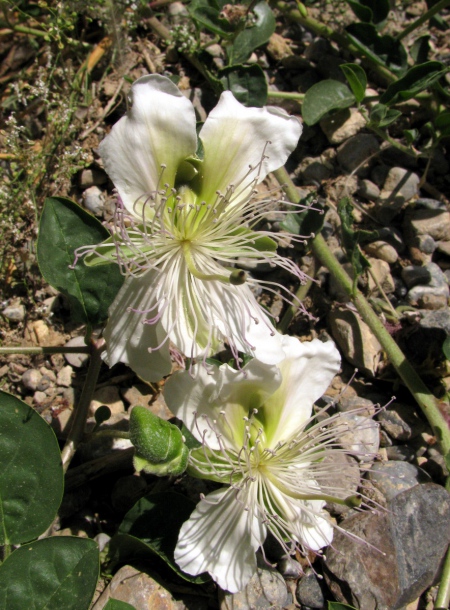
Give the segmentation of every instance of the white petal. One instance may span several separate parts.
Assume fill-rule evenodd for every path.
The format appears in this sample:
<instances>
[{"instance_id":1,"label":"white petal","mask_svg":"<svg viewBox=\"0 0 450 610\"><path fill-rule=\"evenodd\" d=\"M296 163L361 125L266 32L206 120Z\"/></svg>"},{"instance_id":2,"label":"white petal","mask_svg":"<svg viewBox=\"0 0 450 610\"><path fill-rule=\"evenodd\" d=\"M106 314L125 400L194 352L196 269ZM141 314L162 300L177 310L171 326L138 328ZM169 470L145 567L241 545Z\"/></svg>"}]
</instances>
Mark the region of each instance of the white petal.
<instances>
[{"instance_id":1,"label":"white petal","mask_svg":"<svg viewBox=\"0 0 450 610\"><path fill-rule=\"evenodd\" d=\"M236 499L236 490L228 488L218 490L207 495L197 506L188 521L183 524L175 551L175 560L182 570L191 575L197 575L207 571L222 589L235 593L243 589L256 570L256 561L255 552L264 541L266 534L265 528L253 515L253 510L246 511L241 503L245 498Z\"/></svg>"},{"instance_id":2,"label":"white petal","mask_svg":"<svg viewBox=\"0 0 450 610\"><path fill-rule=\"evenodd\" d=\"M168 183L172 188L179 162L195 153L197 144L195 111L191 103L168 78L158 75L151 75L140 78L133 84L130 95L132 106L128 113L115 124L110 133L100 144L99 149L106 170L117 189L129 213L135 212L140 218L142 212L142 206L148 194ZM162 177L161 184L158 185L162 163L167 165Z\"/></svg>"},{"instance_id":3,"label":"white petal","mask_svg":"<svg viewBox=\"0 0 450 610\"><path fill-rule=\"evenodd\" d=\"M300 510L299 517L293 524L299 542L312 551L317 551L325 547L330 545L333 539L334 530L327 517L326 513L320 509L326 504L322 501L308 501L303 504L316 514L307 516Z\"/></svg>"},{"instance_id":4,"label":"white petal","mask_svg":"<svg viewBox=\"0 0 450 610\"><path fill-rule=\"evenodd\" d=\"M162 322L172 341L184 355L191 358L209 356L218 351L219 342L227 342L234 354L239 351L252 355L267 364L276 364L285 356L282 346L283 336L276 332L268 317L262 311L249 287L245 284L240 286L234 286L218 281L205 281L195 278L188 272L184 260L179 258L173 265L178 265L167 276L167 281L172 282L171 276L178 278L176 289L171 291L172 297L168 299L170 303L164 312ZM215 269L207 269L208 274L212 272L223 274L226 270L217 265ZM206 263L197 267L205 270Z\"/></svg>"},{"instance_id":5,"label":"white petal","mask_svg":"<svg viewBox=\"0 0 450 610\"><path fill-rule=\"evenodd\" d=\"M250 177L245 179L244 184L246 185L256 178L259 184L269 172L284 165L288 157L296 147L303 128L298 119L290 116L283 110L275 107L255 108L248 108L239 103L230 92L223 92L218 104L211 112L201 130L200 135L204 149L204 162L202 170L204 180L200 198L210 203L215 200L216 189L224 193L229 185L233 184L237 187L249 172L249 165L256 168L262 162L258 177L258 170L251 173ZM263 154L268 157L262 160Z\"/></svg>"},{"instance_id":6,"label":"white petal","mask_svg":"<svg viewBox=\"0 0 450 610\"><path fill-rule=\"evenodd\" d=\"M128 364L133 371L145 381L154 382L160 380L171 371L171 362L168 341L157 350L149 353L149 348L159 346L164 336L160 323L154 324L142 324L145 316L133 311L129 311L129 308L140 311L148 309L152 305L151 296L151 288L155 278L155 273L151 271L139 278L131 277L127 278L110 308L110 316L104 334L107 346L105 360L111 367L118 362Z\"/></svg>"},{"instance_id":7,"label":"white petal","mask_svg":"<svg viewBox=\"0 0 450 610\"><path fill-rule=\"evenodd\" d=\"M286 354L285 359L278 364L283 380L281 386L266 402L264 413L266 423L265 430L272 448L280 441L286 441L297 434L311 415L313 403L321 397L340 368L340 356L332 340L324 343L317 339L310 342L301 342L293 337L283 336L283 348Z\"/></svg>"},{"instance_id":8,"label":"white petal","mask_svg":"<svg viewBox=\"0 0 450 610\"><path fill-rule=\"evenodd\" d=\"M245 366L243 371L238 371L225 364L220 367L212 367L209 372L200 364L193 367L192 375L186 371L175 373L165 384L164 395L170 410L181 419L199 442L205 441L211 449L220 449L217 434L221 434L221 444L226 448L239 452L244 441L245 425L244 417L248 417L252 410L259 408L281 383L281 376L278 369L261 363L254 359Z\"/></svg>"}]
</instances>

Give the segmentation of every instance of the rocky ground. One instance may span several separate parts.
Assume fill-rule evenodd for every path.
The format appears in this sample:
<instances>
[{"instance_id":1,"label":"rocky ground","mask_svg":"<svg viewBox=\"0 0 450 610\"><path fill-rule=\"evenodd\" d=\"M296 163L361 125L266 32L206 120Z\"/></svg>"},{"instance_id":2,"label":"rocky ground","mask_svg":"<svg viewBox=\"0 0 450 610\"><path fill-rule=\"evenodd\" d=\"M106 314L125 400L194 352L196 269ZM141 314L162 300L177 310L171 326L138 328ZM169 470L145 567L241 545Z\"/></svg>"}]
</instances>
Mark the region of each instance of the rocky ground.
<instances>
[{"instance_id":1,"label":"rocky ground","mask_svg":"<svg viewBox=\"0 0 450 610\"><path fill-rule=\"evenodd\" d=\"M316 322L297 316L288 331L306 340L328 333L336 342L343 356L342 371L318 407L331 403L357 426L348 442L370 448L380 443L377 462L368 467L363 484L364 494L384 510L366 513L335 505L328 506L342 528L323 560L314 561L312 569L303 558L282 558L268 542L266 552L277 568L269 568L262 560L257 574L244 592L234 595L219 593L211 583L197 587L177 580L158 565L126 565L100 581L94 610L103 608L109 596L129 602L136 608L203 609L325 608L328 600L340 600L363 610L432 609L439 569L450 538L450 496L443 488L448 472L430 426L388 362L382 348L326 268L316 265L314 282L304 302ZM12 227L4 217L1 329L2 346L84 346L84 328L73 324L66 299L41 279L35 260L36 216L46 195L68 195L101 220L110 221L114 207L114 192L97 151L98 144L126 107L125 97L132 81L148 72L180 76L178 85L194 105L201 121L215 104L215 97L202 76L173 45L167 45L144 20L113 41L92 69L89 88L83 99L72 100L70 127L61 132L63 122L55 108L64 96L64 85L54 92L44 74L56 47L16 31L1 38L3 105L7 115L14 109L16 128L9 118L3 127L1 163L21 210ZM371 264L370 272L360 279L361 288L396 341L432 391L443 400L450 387L450 370L441 346L450 333L449 289L450 277L450 166L444 145L429 161L407 156L366 129L360 113L353 107L306 129L287 167L303 196L316 191L318 203L327 207L323 235L340 262L351 273L342 244L337 202L343 195L352 196L358 227L379 233L362 247ZM133 474L130 443L123 440L91 440L87 435L67 474L65 498L53 533L95 538L104 551L122 519L137 500L152 491L170 487L197 500L204 485L186 477L162 483L153 476ZM38 411L64 443L85 378L88 355L0 355L0 388L18 396ZM249 59L262 67L272 90L303 92L323 78L343 79L338 65L349 59L336 45L277 15L277 33ZM113 415L101 428L127 429L129 407L147 404L158 417L171 418L163 396L163 383L146 386L123 364L110 369L103 365L90 409L87 432L93 428L96 408L107 404ZM403 105L403 125L393 128L392 137L401 136L401 129L421 124L423 107L412 99ZM51 168L39 156L51 132L52 121L63 135L61 149L55 148ZM185 7L176 1L164 8L159 18L170 29L184 22ZM105 21L91 19L85 29L86 39L92 46L110 35ZM314 259L307 246L286 250L308 274L314 269ZM448 34L431 29L435 57L449 60ZM399 3L394 24L414 19L425 3ZM328 2L312 8L329 23L349 18L342 2L338 16ZM27 128L27 158L8 157L10 148L20 136L17 125ZM281 298L261 295L276 316L283 318L284 306ZM66 52L61 64L70 76L80 59ZM218 43L208 48L216 65L223 64L223 51ZM343 470L358 481L357 466L352 458L343 461ZM275 279L272 269L262 266L250 270L257 277ZM292 113L301 115L299 102L275 100ZM274 211L264 220L272 230L280 230L280 219ZM31 87L43 89L41 99L35 90L29 104L24 101ZM36 177L30 172L34 162L47 174ZM18 176L20 162L27 163L28 178ZM368 544L355 543L344 531L363 537ZM275 277L295 291L290 277ZM380 87L375 77L370 83L376 95ZM10 218L13 208L6 197L5 208ZM303 577L298 576L298 562L306 567ZM62 160L63 149L71 153L67 163ZM122 18L131 21L130 7Z\"/></svg>"}]
</instances>

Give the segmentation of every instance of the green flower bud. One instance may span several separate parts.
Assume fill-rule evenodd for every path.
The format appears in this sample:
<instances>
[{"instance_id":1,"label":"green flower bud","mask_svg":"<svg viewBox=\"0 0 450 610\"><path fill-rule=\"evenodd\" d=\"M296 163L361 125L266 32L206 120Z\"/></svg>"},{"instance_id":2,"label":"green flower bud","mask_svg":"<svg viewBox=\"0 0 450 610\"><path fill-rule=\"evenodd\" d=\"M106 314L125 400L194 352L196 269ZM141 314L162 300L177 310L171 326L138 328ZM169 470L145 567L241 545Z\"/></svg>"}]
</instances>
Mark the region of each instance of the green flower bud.
<instances>
[{"instance_id":1,"label":"green flower bud","mask_svg":"<svg viewBox=\"0 0 450 610\"><path fill-rule=\"evenodd\" d=\"M176 475L180 474L186 469L189 452L179 428L165 420L158 417L145 407L137 406L131 411L130 420L130 439L136 450L134 465L137 471L142 470L160 476L172 474Z\"/></svg>"}]
</instances>

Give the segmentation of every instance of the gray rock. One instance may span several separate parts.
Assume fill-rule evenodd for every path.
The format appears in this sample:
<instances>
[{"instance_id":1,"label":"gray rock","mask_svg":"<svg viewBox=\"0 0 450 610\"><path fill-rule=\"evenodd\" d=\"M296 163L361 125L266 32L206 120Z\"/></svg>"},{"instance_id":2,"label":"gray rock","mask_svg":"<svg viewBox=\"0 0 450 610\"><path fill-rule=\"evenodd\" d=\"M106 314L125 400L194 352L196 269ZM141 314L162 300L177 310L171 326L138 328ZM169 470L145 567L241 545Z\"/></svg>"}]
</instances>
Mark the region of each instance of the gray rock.
<instances>
[{"instance_id":1,"label":"gray rock","mask_svg":"<svg viewBox=\"0 0 450 610\"><path fill-rule=\"evenodd\" d=\"M370 201L376 201L379 197L381 192L378 186L373 182L367 179L361 179L358 183L358 187L357 194L362 197Z\"/></svg>"},{"instance_id":2,"label":"gray rock","mask_svg":"<svg viewBox=\"0 0 450 610\"><path fill-rule=\"evenodd\" d=\"M368 170L370 157L379 151L380 146L376 137L370 134L357 134L348 140L339 147L337 154L337 158L340 165L344 170L350 173L357 169L356 174L364 177Z\"/></svg>"},{"instance_id":3,"label":"gray rock","mask_svg":"<svg viewBox=\"0 0 450 610\"><path fill-rule=\"evenodd\" d=\"M427 265L422 266L414 265L410 265L402 269L402 278L408 288L411 288L417 285L423 285L428 284L431 280L431 274L430 270Z\"/></svg>"},{"instance_id":4,"label":"gray rock","mask_svg":"<svg viewBox=\"0 0 450 610\"><path fill-rule=\"evenodd\" d=\"M2 311L2 315L6 318L11 321L18 322L24 320L26 313L25 306L19 303L12 304L12 303L6 307Z\"/></svg>"},{"instance_id":5,"label":"gray rock","mask_svg":"<svg viewBox=\"0 0 450 610\"><path fill-rule=\"evenodd\" d=\"M361 483L361 472L357 461L352 457L343 453L336 453L336 455L330 455L325 457L323 461L325 465L329 463L331 467L330 472L336 473L339 469L340 476L339 487L347 490L349 496L356 493ZM351 508L338 502L327 502L326 509L333 515L344 515L350 512ZM336 486L336 481L332 476L324 474L320 479L321 484L332 488Z\"/></svg>"},{"instance_id":6,"label":"gray rock","mask_svg":"<svg viewBox=\"0 0 450 610\"><path fill-rule=\"evenodd\" d=\"M371 267L368 277L368 285L369 293L372 294L380 292L378 286L381 286L382 290L387 294L392 294L395 290L395 286L393 278L390 272L389 264L385 261L378 258L369 258L369 260Z\"/></svg>"},{"instance_id":7,"label":"gray rock","mask_svg":"<svg viewBox=\"0 0 450 610\"><path fill-rule=\"evenodd\" d=\"M354 136L365 126L366 122L364 118L356 108L352 108L350 109L345 109L335 113L331 116L325 118L320 121L320 126L331 144L339 144L351 137Z\"/></svg>"},{"instance_id":8,"label":"gray rock","mask_svg":"<svg viewBox=\"0 0 450 610\"><path fill-rule=\"evenodd\" d=\"M448 256L450 256L450 241L438 241L437 244L437 250L442 253Z\"/></svg>"},{"instance_id":9,"label":"gray rock","mask_svg":"<svg viewBox=\"0 0 450 610\"><path fill-rule=\"evenodd\" d=\"M405 246L402 235L397 229L390 227L383 227L378 230L379 238L385 241L391 245L395 248L397 252L401 253L405 250Z\"/></svg>"},{"instance_id":10,"label":"gray rock","mask_svg":"<svg viewBox=\"0 0 450 610\"><path fill-rule=\"evenodd\" d=\"M450 212L440 209L431 209L422 207L407 209L403 224L405 235L409 243L414 246L414 236L429 235L436 241L450 241Z\"/></svg>"},{"instance_id":11,"label":"gray rock","mask_svg":"<svg viewBox=\"0 0 450 610\"><path fill-rule=\"evenodd\" d=\"M219 595L220 603L220 610L272 610L275 608L282 608L288 603L288 594L285 582L282 576L277 571L261 562L261 566L257 568L257 572L251 579L243 591L234 594L223 592Z\"/></svg>"},{"instance_id":12,"label":"gray rock","mask_svg":"<svg viewBox=\"0 0 450 610\"><path fill-rule=\"evenodd\" d=\"M422 253L427 254L431 254L437 249L437 245L434 239L429 235L418 235L415 239L410 241L408 244L419 249Z\"/></svg>"},{"instance_id":13,"label":"gray rock","mask_svg":"<svg viewBox=\"0 0 450 610\"><path fill-rule=\"evenodd\" d=\"M325 604L325 600L320 583L312 570L307 570L304 576L299 581L296 590L296 597L298 602L304 606L314 609L319 609L323 608Z\"/></svg>"},{"instance_id":14,"label":"gray rock","mask_svg":"<svg viewBox=\"0 0 450 610\"><path fill-rule=\"evenodd\" d=\"M408 462L412 461L415 457L415 453L413 449L407 445L391 445L386 447L386 455L388 460L397 461L404 461Z\"/></svg>"},{"instance_id":15,"label":"gray rock","mask_svg":"<svg viewBox=\"0 0 450 610\"><path fill-rule=\"evenodd\" d=\"M289 555L285 555L277 561L277 569L282 575L285 579L297 579L302 573L303 575L303 570L299 562Z\"/></svg>"},{"instance_id":16,"label":"gray rock","mask_svg":"<svg viewBox=\"0 0 450 610\"><path fill-rule=\"evenodd\" d=\"M420 327L424 329L440 329L444 331L448 335L450 335L450 310L444 310L431 312L427 311L421 311L421 318L419 322Z\"/></svg>"},{"instance_id":17,"label":"gray rock","mask_svg":"<svg viewBox=\"0 0 450 610\"><path fill-rule=\"evenodd\" d=\"M416 599L433 583L450 540L450 495L443 487L430 483L416 486L397 495L388 505L388 511L379 513L359 513L343 521L340 526L350 534L360 537L361 541L352 539L340 531L336 532L324 566L327 583L338 600L364 610L398 610Z\"/></svg>"},{"instance_id":18,"label":"gray rock","mask_svg":"<svg viewBox=\"0 0 450 610\"><path fill-rule=\"evenodd\" d=\"M377 209L381 218L388 220L392 219L405 203L411 200L417 193L420 180L418 175L401 167L392 167L387 176L377 205Z\"/></svg>"},{"instance_id":19,"label":"gray rock","mask_svg":"<svg viewBox=\"0 0 450 610\"><path fill-rule=\"evenodd\" d=\"M430 478L426 473L410 463L403 461L390 461L382 463L374 463L368 473L367 477L372 483L384 496L389 501L393 499L398 494L411 488L420 483L430 482Z\"/></svg>"},{"instance_id":20,"label":"gray rock","mask_svg":"<svg viewBox=\"0 0 450 610\"><path fill-rule=\"evenodd\" d=\"M120 601L126 602L132 606L137 610L159 609L164 610L185 610L186 606L181 601L177 601L172 598L171 594L152 578L148 574L141 572L133 567L127 565L122 567L114 576L108 586L94 605L92 610L102 610L105 606L110 598ZM202 604L201 597L196 607L200 610L206 609L207 603Z\"/></svg>"},{"instance_id":21,"label":"gray rock","mask_svg":"<svg viewBox=\"0 0 450 610\"><path fill-rule=\"evenodd\" d=\"M357 411L359 415L369 417L375 414L375 406L372 400L357 396L348 396L345 395L341 396L337 405L338 410L342 412L346 412Z\"/></svg>"},{"instance_id":22,"label":"gray rock","mask_svg":"<svg viewBox=\"0 0 450 610\"><path fill-rule=\"evenodd\" d=\"M367 325L362 320L357 313L346 309L337 309L330 313L329 319L332 335L343 353L345 358L358 369L363 371L370 375L374 375L382 356L382 349L380 344Z\"/></svg>"},{"instance_id":23,"label":"gray rock","mask_svg":"<svg viewBox=\"0 0 450 610\"><path fill-rule=\"evenodd\" d=\"M340 445L347 451L353 455L361 462L371 462L377 454L379 447L379 427L377 423L370 418L353 413L347 412L342 415L336 423L337 427L347 426L347 431L340 434L339 439Z\"/></svg>"},{"instance_id":24,"label":"gray rock","mask_svg":"<svg viewBox=\"0 0 450 610\"><path fill-rule=\"evenodd\" d=\"M408 302L416 306L416 304L425 306L426 302L424 299L427 297L442 297L442 306L445 307L447 299L449 295L449 287L447 278L438 265L431 262L424 265L421 269L428 271L428 281L422 281L409 290L407 297ZM423 271L419 272L423 275ZM432 307L427 307L425 308L429 309Z\"/></svg>"},{"instance_id":25,"label":"gray rock","mask_svg":"<svg viewBox=\"0 0 450 610\"><path fill-rule=\"evenodd\" d=\"M422 208L430 210L437 210L446 211L447 208L445 203L438 200L433 199L429 198L418 198L415 202L415 208Z\"/></svg>"},{"instance_id":26,"label":"gray rock","mask_svg":"<svg viewBox=\"0 0 450 610\"><path fill-rule=\"evenodd\" d=\"M400 403L392 403L388 408L383 410L378 413L377 418L380 423L382 428L389 434L391 438L400 441L407 441L417 437L426 429L426 425L416 412L414 407Z\"/></svg>"},{"instance_id":27,"label":"gray rock","mask_svg":"<svg viewBox=\"0 0 450 610\"><path fill-rule=\"evenodd\" d=\"M89 358L89 354L81 353L68 353L63 355L70 366L77 368L80 368L85 365ZM83 337L75 337L69 340L65 345L67 347L87 347Z\"/></svg>"},{"instance_id":28,"label":"gray rock","mask_svg":"<svg viewBox=\"0 0 450 610\"><path fill-rule=\"evenodd\" d=\"M38 370L34 369L29 369L23 373L21 381L25 389L34 392L38 389L38 386L42 378L42 374Z\"/></svg>"},{"instance_id":29,"label":"gray rock","mask_svg":"<svg viewBox=\"0 0 450 610\"><path fill-rule=\"evenodd\" d=\"M320 157L315 158L307 157L303 161L299 169L299 173L304 184L309 185L315 185L329 179L333 173L333 169L323 163Z\"/></svg>"},{"instance_id":30,"label":"gray rock","mask_svg":"<svg viewBox=\"0 0 450 610\"><path fill-rule=\"evenodd\" d=\"M83 199L83 204L86 209L92 213L97 216L102 216L104 208L104 196L101 190L96 186L91 186L84 191L82 195Z\"/></svg>"},{"instance_id":31,"label":"gray rock","mask_svg":"<svg viewBox=\"0 0 450 610\"><path fill-rule=\"evenodd\" d=\"M48 397L47 396L45 393L45 392L40 391L36 391L33 396L33 400L36 405L41 405L45 403Z\"/></svg>"}]
</instances>

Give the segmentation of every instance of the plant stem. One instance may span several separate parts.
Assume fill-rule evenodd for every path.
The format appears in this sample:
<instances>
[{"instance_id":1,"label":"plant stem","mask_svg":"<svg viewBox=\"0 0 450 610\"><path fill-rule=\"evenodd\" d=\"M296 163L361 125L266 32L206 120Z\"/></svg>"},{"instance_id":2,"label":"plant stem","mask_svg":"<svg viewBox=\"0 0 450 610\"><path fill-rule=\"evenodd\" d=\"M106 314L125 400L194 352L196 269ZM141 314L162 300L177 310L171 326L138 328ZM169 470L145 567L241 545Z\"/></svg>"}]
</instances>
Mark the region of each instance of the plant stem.
<instances>
[{"instance_id":1,"label":"plant stem","mask_svg":"<svg viewBox=\"0 0 450 610\"><path fill-rule=\"evenodd\" d=\"M308 29L317 35L335 41L341 48L345 48L355 56L363 58L370 66L373 71L388 84L395 82L397 78L392 72L369 57L360 49L348 39L346 35L336 32L331 28L325 24L319 22L307 14L303 14L296 8L292 8L292 5L282 0L275 0L272 4L282 12L284 16Z\"/></svg>"},{"instance_id":2,"label":"plant stem","mask_svg":"<svg viewBox=\"0 0 450 610\"><path fill-rule=\"evenodd\" d=\"M437 13L444 8L450 4L450 0L441 0L428 10L420 17L411 24L405 28L402 32L397 35L396 39L400 41L401 40L406 37L412 32L419 27Z\"/></svg>"},{"instance_id":3,"label":"plant stem","mask_svg":"<svg viewBox=\"0 0 450 610\"><path fill-rule=\"evenodd\" d=\"M311 265L307 272L309 278L305 284L300 285L300 286L295 294L296 299L300 302L304 300L308 293L311 286L313 282L313 278L315 274L316 270L316 262L314 257ZM292 320L299 309L299 305L295 302L293 302L286 311L283 317L278 325L278 329L282 334L286 333L289 325Z\"/></svg>"},{"instance_id":4,"label":"plant stem","mask_svg":"<svg viewBox=\"0 0 450 610\"><path fill-rule=\"evenodd\" d=\"M314 254L329 271L354 304L363 321L367 324L380 343L397 372L416 400L430 424L445 457L450 451L450 430L444 416L439 407L439 402L429 390L390 335L361 292L353 289L353 281L345 271L329 248L322 234L312 237L311 244ZM285 184L286 193L293 203L297 203L299 199L298 193L285 168L281 168L273 173L280 184ZM445 408L444 402L441 407Z\"/></svg>"},{"instance_id":5,"label":"plant stem","mask_svg":"<svg viewBox=\"0 0 450 610\"><path fill-rule=\"evenodd\" d=\"M105 429L93 433L90 438L93 440L100 438L106 437L111 438L130 439L130 433L127 431L118 430L110 429Z\"/></svg>"},{"instance_id":6,"label":"plant stem","mask_svg":"<svg viewBox=\"0 0 450 610\"><path fill-rule=\"evenodd\" d=\"M269 98L280 99L284 99L293 100L301 102L304 100L305 94L298 93L292 92L286 92L274 91L269 89L268 92L268 96Z\"/></svg>"},{"instance_id":7,"label":"plant stem","mask_svg":"<svg viewBox=\"0 0 450 610\"><path fill-rule=\"evenodd\" d=\"M434 607L434 610L447 610L449 606L450 598L450 549L448 549L444 565L440 583L439 588Z\"/></svg>"},{"instance_id":8,"label":"plant stem","mask_svg":"<svg viewBox=\"0 0 450 610\"><path fill-rule=\"evenodd\" d=\"M5 33L5 30L9 30L12 32L14 31L34 36L44 37L49 38L49 34L45 31L32 28L26 26L10 24L7 24L3 22L0 22L0 27L4 28L3 33Z\"/></svg>"},{"instance_id":9,"label":"plant stem","mask_svg":"<svg viewBox=\"0 0 450 610\"><path fill-rule=\"evenodd\" d=\"M0 347L0 355L19 354L27 355L46 354L76 354L80 353L87 354L91 354L91 348L87 346L73 347L67 347L63 346L59 347L24 347L18 346L16 347Z\"/></svg>"},{"instance_id":10,"label":"plant stem","mask_svg":"<svg viewBox=\"0 0 450 610\"><path fill-rule=\"evenodd\" d=\"M99 339L93 343L89 366L86 378L80 398L74 414L74 420L65 445L61 454L62 463L64 472L66 472L70 463L83 436L88 412L89 408L96 385L102 362L101 355L105 347L105 343L104 339Z\"/></svg>"}]
</instances>

